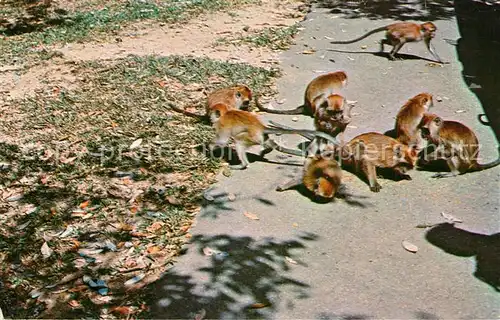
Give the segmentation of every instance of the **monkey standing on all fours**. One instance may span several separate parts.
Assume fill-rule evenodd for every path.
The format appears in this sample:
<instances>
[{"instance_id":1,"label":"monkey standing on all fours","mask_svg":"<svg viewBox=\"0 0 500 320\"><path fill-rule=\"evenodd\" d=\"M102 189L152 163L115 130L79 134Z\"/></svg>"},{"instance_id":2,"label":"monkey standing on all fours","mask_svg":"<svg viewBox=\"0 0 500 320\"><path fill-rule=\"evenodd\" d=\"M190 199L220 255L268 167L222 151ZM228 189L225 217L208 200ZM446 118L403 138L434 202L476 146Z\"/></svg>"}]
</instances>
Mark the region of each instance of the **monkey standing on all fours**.
<instances>
[{"instance_id":1,"label":"monkey standing on all fours","mask_svg":"<svg viewBox=\"0 0 500 320\"><path fill-rule=\"evenodd\" d=\"M316 112L318 102L322 102L327 100L329 96L339 93L339 90L345 87L347 83L347 76L345 72L342 71L332 72L318 76L309 83L304 94L304 104L292 110L284 110L270 109L263 106L259 103L256 96L256 105L260 111L264 111L268 113L292 115L305 114L305 115L314 116ZM322 100L315 100L321 97L323 97Z\"/></svg>"},{"instance_id":2,"label":"monkey standing on all fours","mask_svg":"<svg viewBox=\"0 0 500 320\"><path fill-rule=\"evenodd\" d=\"M262 145L262 154L276 146L275 142L268 138L267 134L277 134L281 133L288 134L306 134L321 137L338 145L338 143L336 139L324 133L316 131L308 130L269 128L262 124L255 114L246 111L231 109L227 106L223 104L218 104L213 107L211 115L211 119L213 123L216 133L214 144L221 147L226 146L231 138L234 140L236 151L241 162L240 166L232 166L233 169L244 169L248 166L249 162L247 158L246 152L248 148L254 145Z\"/></svg>"},{"instance_id":3,"label":"monkey standing on all fours","mask_svg":"<svg viewBox=\"0 0 500 320\"><path fill-rule=\"evenodd\" d=\"M490 168L500 165L500 156L496 160L486 164L479 164L477 160L479 155L479 143L477 137L471 129L459 122L453 121L444 121L438 116L434 114L425 114L421 123L422 137L432 143L437 149L430 154L424 156L436 159L445 159L451 172L452 176L468 172L484 170ZM445 177L450 175L442 174L438 174L434 177Z\"/></svg>"},{"instance_id":4,"label":"monkey standing on all fours","mask_svg":"<svg viewBox=\"0 0 500 320\"><path fill-rule=\"evenodd\" d=\"M250 88L244 85L236 85L236 86L218 89L214 91L207 96L207 104L206 106L205 115L198 114L191 112L179 107L172 103L168 102L167 103L171 109L175 111L183 114L187 116L192 117L203 120L209 119L214 106L218 104L223 104L227 106L231 109L244 109L248 108L250 103L252 99L252 92Z\"/></svg>"},{"instance_id":5,"label":"monkey standing on all fours","mask_svg":"<svg viewBox=\"0 0 500 320\"><path fill-rule=\"evenodd\" d=\"M385 44L393 46L393 48L389 53L389 58L392 60L396 60L395 56L405 43L424 41L428 50L439 63L444 63L437 54L432 46L431 41L435 36L437 28L432 22L427 22L420 24L408 22L398 22L372 30L360 37L349 41L332 41L331 44L348 44L357 42L377 32L386 31L386 38L381 40L380 52L384 52L384 46Z\"/></svg>"}]
</instances>

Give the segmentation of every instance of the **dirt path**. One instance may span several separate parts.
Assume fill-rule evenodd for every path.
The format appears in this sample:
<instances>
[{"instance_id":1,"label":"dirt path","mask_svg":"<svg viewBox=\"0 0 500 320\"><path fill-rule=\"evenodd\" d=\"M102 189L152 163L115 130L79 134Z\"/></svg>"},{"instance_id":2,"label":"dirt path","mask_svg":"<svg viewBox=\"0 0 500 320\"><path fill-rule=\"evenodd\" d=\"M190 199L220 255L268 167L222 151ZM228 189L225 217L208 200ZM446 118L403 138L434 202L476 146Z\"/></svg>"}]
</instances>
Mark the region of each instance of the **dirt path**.
<instances>
[{"instance_id":1,"label":"dirt path","mask_svg":"<svg viewBox=\"0 0 500 320\"><path fill-rule=\"evenodd\" d=\"M153 289L156 297L152 305L156 316L185 318L196 314L212 318L236 319L256 317L270 319L311 318L320 319L364 319L375 318L424 319L459 318L496 318L499 314L500 296L492 286L498 283L498 231L500 227L499 168L464 175L451 179L432 179L433 172L411 171L412 181L395 181L380 179L383 189L379 194L371 193L365 183L347 172L344 181L352 197L327 204L314 203L296 191L277 193L274 188L295 170L287 162L301 164L300 159L283 157L275 153L267 156L269 163L257 161L248 169L223 180L208 192L215 200L205 206L193 231L192 243L178 263ZM344 19L326 9L315 8L304 23L296 46L281 56L285 73L279 84L280 99L286 99L285 108L299 104L306 84L321 71L345 70L350 76L346 95L349 100L357 100L356 115L346 135L347 139L366 131L384 132L392 128L396 112L407 99L422 91L432 92L437 100L435 111L446 118L462 121L475 130L482 144L482 160L488 161L497 157L496 142L490 128L481 125L476 119L482 108L462 80L461 67L453 47L442 40L460 38L455 20L437 20L439 35L434 44L441 56L452 63L441 68L417 58L393 62L372 53L377 51L376 36L348 46L332 48L328 38L348 39L388 22L365 19ZM464 221L454 226L445 224L432 229L415 228L420 224L443 224L442 212L452 214ZM423 44L405 46L402 52L418 57L429 57ZM312 120L303 116L295 123L288 117L268 117L286 124L311 127ZM402 248L403 239L419 247L415 255ZM318 51L310 56L301 54L306 46ZM254 213L260 220L250 220L243 212ZM292 147L297 140L286 138L287 143ZM227 199L231 192L236 195L236 200Z\"/></svg>"}]
</instances>

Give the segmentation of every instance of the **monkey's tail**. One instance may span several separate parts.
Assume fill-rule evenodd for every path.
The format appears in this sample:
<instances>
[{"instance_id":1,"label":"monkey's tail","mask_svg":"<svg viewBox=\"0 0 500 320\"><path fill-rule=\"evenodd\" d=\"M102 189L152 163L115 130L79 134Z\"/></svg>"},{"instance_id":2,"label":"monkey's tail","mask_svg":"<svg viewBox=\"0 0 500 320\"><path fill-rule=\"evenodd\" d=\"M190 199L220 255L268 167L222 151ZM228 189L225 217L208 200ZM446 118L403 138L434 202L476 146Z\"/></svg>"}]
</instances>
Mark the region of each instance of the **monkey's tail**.
<instances>
[{"instance_id":1,"label":"monkey's tail","mask_svg":"<svg viewBox=\"0 0 500 320\"><path fill-rule=\"evenodd\" d=\"M272 128L278 129L282 129L293 130L294 128L272 121L269 121L269 126ZM301 134L301 136L302 136L309 140L313 140L314 139L314 135L310 134Z\"/></svg>"},{"instance_id":2,"label":"monkey's tail","mask_svg":"<svg viewBox=\"0 0 500 320\"><path fill-rule=\"evenodd\" d=\"M372 30L365 34L357 38L352 40L342 41L332 41L329 43L336 44L349 44L354 43L363 39L373 34L383 31L387 30L387 26L383 26L385 27L375 28L377 29Z\"/></svg>"},{"instance_id":3,"label":"monkey's tail","mask_svg":"<svg viewBox=\"0 0 500 320\"><path fill-rule=\"evenodd\" d=\"M336 138L329 135L325 133L318 131L310 130L296 129L292 129L274 128L266 127L264 130L264 134L298 134L303 136L306 135L312 135L323 138L331 142L336 145L340 145L338 140Z\"/></svg>"},{"instance_id":4,"label":"monkey's tail","mask_svg":"<svg viewBox=\"0 0 500 320\"><path fill-rule=\"evenodd\" d=\"M276 114L295 115L303 114L304 112L305 107L306 106L302 105L294 109L284 110L270 109L263 106L258 100L258 96L256 95L254 99L257 107L260 111L263 111L269 113Z\"/></svg>"},{"instance_id":5,"label":"monkey's tail","mask_svg":"<svg viewBox=\"0 0 500 320\"><path fill-rule=\"evenodd\" d=\"M498 148L499 156L496 160L485 164L481 164L477 163L472 169L471 171L479 171L487 169L500 165L500 147Z\"/></svg>"},{"instance_id":6,"label":"monkey's tail","mask_svg":"<svg viewBox=\"0 0 500 320\"><path fill-rule=\"evenodd\" d=\"M167 101L167 105L173 110L187 116L199 119L205 119L206 117L206 116L198 114L191 112L188 111L175 105L175 104L168 102Z\"/></svg>"}]
</instances>

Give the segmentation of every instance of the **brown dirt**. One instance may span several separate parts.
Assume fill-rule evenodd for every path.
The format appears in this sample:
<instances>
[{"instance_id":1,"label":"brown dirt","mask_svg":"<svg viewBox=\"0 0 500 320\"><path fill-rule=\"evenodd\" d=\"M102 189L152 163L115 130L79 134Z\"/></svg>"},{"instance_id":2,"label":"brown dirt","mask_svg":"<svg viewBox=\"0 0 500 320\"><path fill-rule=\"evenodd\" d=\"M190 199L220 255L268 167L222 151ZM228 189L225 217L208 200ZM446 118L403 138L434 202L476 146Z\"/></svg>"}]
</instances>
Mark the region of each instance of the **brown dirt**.
<instances>
[{"instance_id":1,"label":"brown dirt","mask_svg":"<svg viewBox=\"0 0 500 320\"><path fill-rule=\"evenodd\" d=\"M77 82L77 77L71 73L72 68L68 63L72 61L109 60L125 57L129 55L187 55L200 56L229 61L247 63L258 66L271 66L279 63L278 52L265 48L255 48L245 45L233 45L215 46L214 42L218 39L224 37L230 37L242 32L245 25L252 31L270 27L285 26L290 26L301 20L304 16L299 11L299 7L304 5L299 1L263 0L260 5L252 5L229 12L212 13L203 15L182 25L154 25L150 22L142 22L129 27L114 38L114 42L94 42L69 44L62 47L54 48L63 54L63 58L56 58L48 62L33 67L21 66L5 66L0 69L0 97L8 100L30 95L49 86L53 87L70 88Z\"/></svg>"}]
</instances>

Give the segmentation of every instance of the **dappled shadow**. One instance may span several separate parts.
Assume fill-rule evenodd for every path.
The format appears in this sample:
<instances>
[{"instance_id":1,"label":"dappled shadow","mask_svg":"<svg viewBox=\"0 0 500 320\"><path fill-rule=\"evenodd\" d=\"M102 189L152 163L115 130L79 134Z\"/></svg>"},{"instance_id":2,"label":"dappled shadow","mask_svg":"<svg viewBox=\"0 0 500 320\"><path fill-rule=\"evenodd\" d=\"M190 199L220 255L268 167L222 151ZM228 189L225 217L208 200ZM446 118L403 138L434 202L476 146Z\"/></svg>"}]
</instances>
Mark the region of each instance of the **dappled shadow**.
<instances>
[{"instance_id":1,"label":"dappled shadow","mask_svg":"<svg viewBox=\"0 0 500 320\"><path fill-rule=\"evenodd\" d=\"M301 281L291 278L287 275L290 265L286 258L298 260L297 256L300 251L306 248L306 242L318 240L315 234L304 234L294 239L288 240L280 240L269 238L258 240L248 237L237 237L226 235L207 236L201 235L194 237L188 250L196 251L197 255L203 261L192 268L196 271L192 274L184 274L173 269L167 272L162 279L150 286L151 304L151 313L154 318L192 318L197 314L205 314L205 318L243 318L262 317L276 310L279 293L286 287L296 294L297 299L307 298L309 285ZM211 250L211 255L207 256L207 250Z\"/></svg>"},{"instance_id":2,"label":"dappled shadow","mask_svg":"<svg viewBox=\"0 0 500 320\"><path fill-rule=\"evenodd\" d=\"M452 224L444 223L438 225L426 232L426 239L432 244L451 254L462 257L476 257L476 269L474 276L480 280L492 286L495 290L500 292L500 233L488 235L476 233L457 228Z\"/></svg>"},{"instance_id":3,"label":"dappled shadow","mask_svg":"<svg viewBox=\"0 0 500 320\"><path fill-rule=\"evenodd\" d=\"M442 1L438 0L434 1L420 0L410 2L403 0L383 0L361 1L323 0L318 0L318 6L322 8L329 8L331 13L338 14L344 14L346 18L351 19L365 17L371 19L380 19L409 20L428 21L440 19L449 19L454 15L453 10L453 5L448 1Z\"/></svg>"},{"instance_id":4,"label":"dappled shadow","mask_svg":"<svg viewBox=\"0 0 500 320\"><path fill-rule=\"evenodd\" d=\"M481 103L486 117L479 115L481 122L488 121L498 140L500 143L500 92L498 85L500 82L500 66L498 59L500 52L500 4L486 4L481 1L455 0L455 8L458 25L461 37L456 44L456 49L458 57L463 66L462 75L464 81L469 88L477 97Z\"/></svg>"}]
</instances>

